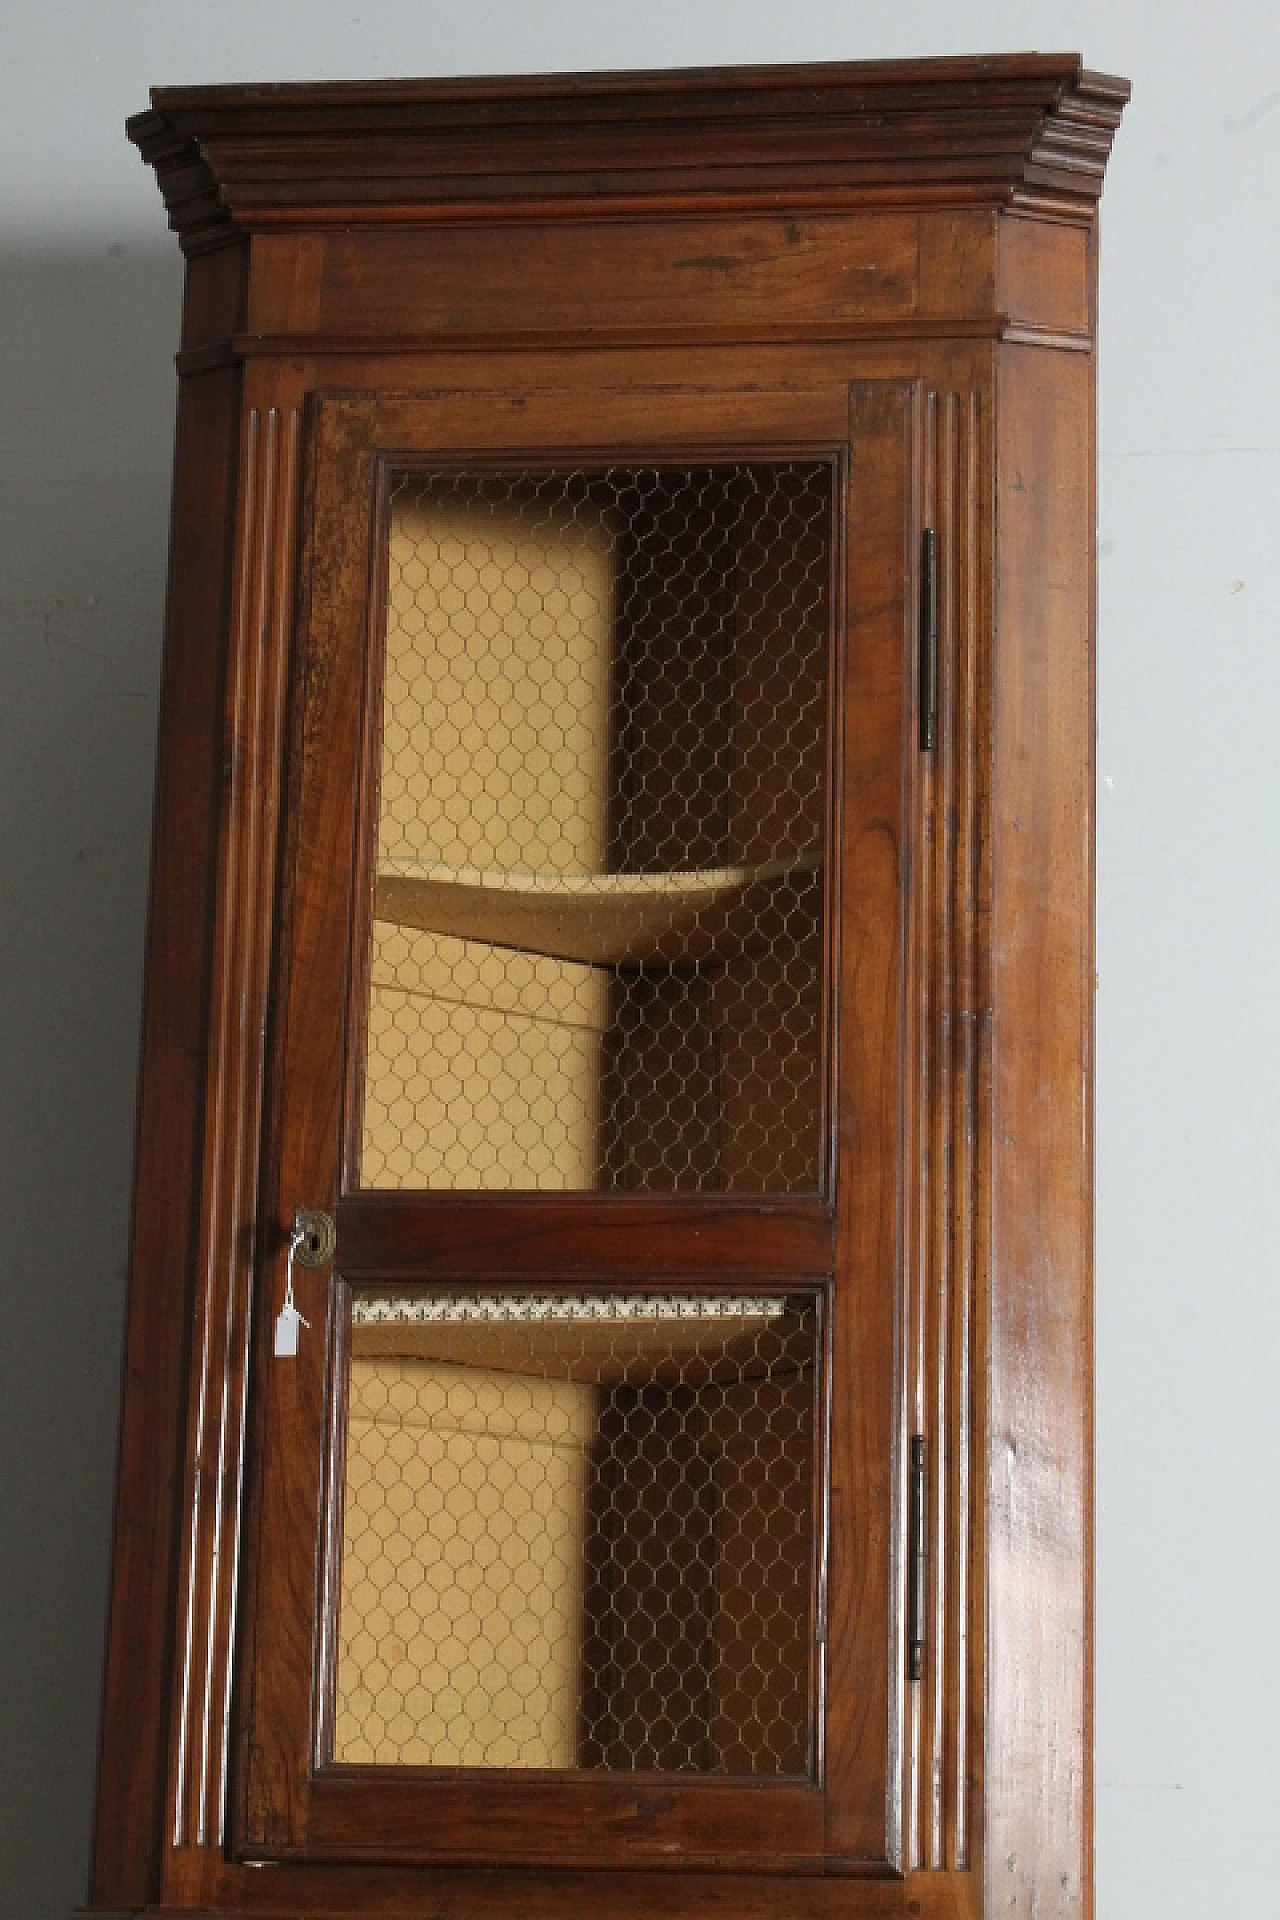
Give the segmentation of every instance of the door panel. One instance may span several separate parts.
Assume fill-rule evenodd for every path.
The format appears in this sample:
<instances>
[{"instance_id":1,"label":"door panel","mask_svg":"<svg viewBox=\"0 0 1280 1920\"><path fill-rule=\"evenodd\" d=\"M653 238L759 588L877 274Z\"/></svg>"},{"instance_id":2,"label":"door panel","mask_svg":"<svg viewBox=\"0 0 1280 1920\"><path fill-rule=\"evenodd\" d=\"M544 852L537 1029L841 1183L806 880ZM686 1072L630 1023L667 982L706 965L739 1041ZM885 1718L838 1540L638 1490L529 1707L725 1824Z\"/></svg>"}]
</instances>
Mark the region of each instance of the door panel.
<instances>
[{"instance_id":1,"label":"door panel","mask_svg":"<svg viewBox=\"0 0 1280 1920\"><path fill-rule=\"evenodd\" d=\"M890 1865L895 1857L900 1695L897 1469L902 953L913 409L909 388L815 390L321 398L312 410L308 601L301 622L265 1188L279 1246L262 1275L261 1461L241 1672L239 1847L248 1856L728 1866ZM337 1215L332 1272L290 1263L288 1226L298 1205ZM267 1351L288 1287L303 1318L294 1355Z\"/></svg>"}]
</instances>

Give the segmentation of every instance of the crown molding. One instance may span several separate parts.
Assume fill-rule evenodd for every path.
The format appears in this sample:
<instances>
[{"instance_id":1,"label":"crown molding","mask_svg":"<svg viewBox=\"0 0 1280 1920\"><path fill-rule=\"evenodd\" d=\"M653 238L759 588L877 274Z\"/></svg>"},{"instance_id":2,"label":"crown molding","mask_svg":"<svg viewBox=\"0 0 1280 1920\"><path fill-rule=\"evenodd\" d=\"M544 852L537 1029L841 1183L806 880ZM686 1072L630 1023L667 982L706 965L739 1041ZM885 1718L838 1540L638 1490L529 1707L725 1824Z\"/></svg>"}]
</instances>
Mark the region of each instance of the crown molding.
<instances>
[{"instance_id":1,"label":"crown molding","mask_svg":"<svg viewBox=\"0 0 1280 1920\"><path fill-rule=\"evenodd\" d=\"M198 251L258 230L335 225L423 224L442 219L557 219L724 209L777 213L791 209L972 204L1025 209L1058 219L1090 222L1129 87L1126 81L1090 72L1076 55L1021 55L922 61L473 79L161 88L126 130L157 175L172 225L187 251Z\"/></svg>"}]
</instances>

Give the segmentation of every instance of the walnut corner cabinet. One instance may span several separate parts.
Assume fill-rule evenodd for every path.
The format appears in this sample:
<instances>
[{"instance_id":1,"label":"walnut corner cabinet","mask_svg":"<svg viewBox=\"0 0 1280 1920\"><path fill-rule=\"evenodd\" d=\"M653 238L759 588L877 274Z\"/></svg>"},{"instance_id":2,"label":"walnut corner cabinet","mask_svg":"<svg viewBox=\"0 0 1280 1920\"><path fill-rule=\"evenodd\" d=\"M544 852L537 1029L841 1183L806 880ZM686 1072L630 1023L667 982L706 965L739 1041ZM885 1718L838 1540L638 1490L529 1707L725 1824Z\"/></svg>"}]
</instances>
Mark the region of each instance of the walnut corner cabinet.
<instances>
[{"instance_id":1,"label":"walnut corner cabinet","mask_svg":"<svg viewBox=\"0 0 1280 1920\"><path fill-rule=\"evenodd\" d=\"M266 1920L704 1920L950 1920L1091 1913L1090 1640L1094 353L1098 193L1128 87L1062 55L483 81L165 88L130 126L187 257L128 1331L91 1910Z\"/></svg>"}]
</instances>

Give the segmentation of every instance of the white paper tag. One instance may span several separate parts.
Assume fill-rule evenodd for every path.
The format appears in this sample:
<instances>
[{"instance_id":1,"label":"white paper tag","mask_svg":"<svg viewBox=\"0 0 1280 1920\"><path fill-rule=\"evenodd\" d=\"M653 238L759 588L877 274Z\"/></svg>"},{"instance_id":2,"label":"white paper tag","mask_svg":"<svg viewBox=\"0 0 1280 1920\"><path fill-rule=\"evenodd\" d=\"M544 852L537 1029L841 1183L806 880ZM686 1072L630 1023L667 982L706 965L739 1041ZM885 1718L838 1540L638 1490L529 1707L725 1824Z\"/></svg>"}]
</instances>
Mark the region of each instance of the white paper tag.
<instances>
[{"instance_id":1,"label":"white paper tag","mask_svg":"<svg viewBox=\"0 0 1280 1920\"><path fill-rule=\"evenodd\" d=\"M275 1321L274 1353L278 1357L296 1357L298 1351L299 1329L301 1317L291 1303L285 1303Z\"/></svg>"},{"instance_id":2,"label":"white paper tag","mask_svg":"<svg viewBox=\"0 0 1280 1920\"><path fill-rule=\"evenodd\" d=\"M300 1325L309 1326L309 1322L298 1311L294 1302L293 1283L294 1263L298 1248L305 1236L302 1228L296 1223L290 1244L286 1268L285 1299L275 1323L274 1352L277 1357L297 1357Z\"/></svg>"}]
</instances>

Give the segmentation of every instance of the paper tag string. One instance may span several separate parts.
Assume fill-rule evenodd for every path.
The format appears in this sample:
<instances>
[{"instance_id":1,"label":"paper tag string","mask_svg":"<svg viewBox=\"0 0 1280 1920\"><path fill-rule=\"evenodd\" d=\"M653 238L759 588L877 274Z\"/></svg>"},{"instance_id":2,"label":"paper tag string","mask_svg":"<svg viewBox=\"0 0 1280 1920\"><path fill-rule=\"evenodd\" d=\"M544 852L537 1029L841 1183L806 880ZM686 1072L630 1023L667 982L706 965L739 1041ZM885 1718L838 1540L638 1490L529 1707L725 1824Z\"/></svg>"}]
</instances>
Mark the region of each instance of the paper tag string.
<instances>
[{"instance_id":1,"label":"paper tag string","mask_svg":"<svg viewBox=\"0 0 1280 1920\"><path fill-rule=\"evenodd\" d=\"M296 1357L298 1349L299 1325L310 1327L310 1323L297 1310L293 1290L293 1272L296 1253L305 1238L305 1230L295 1226L291 1239L286 1271L286 1285L284 1302L275 1324L274 1350L277 1357Z\"/></svg>"}]
</instances>

